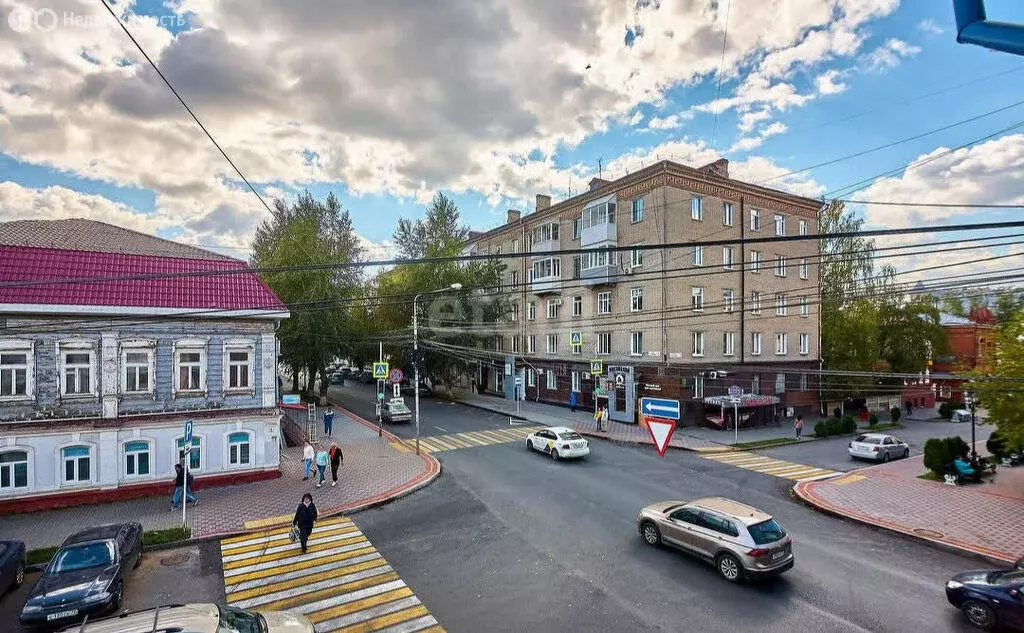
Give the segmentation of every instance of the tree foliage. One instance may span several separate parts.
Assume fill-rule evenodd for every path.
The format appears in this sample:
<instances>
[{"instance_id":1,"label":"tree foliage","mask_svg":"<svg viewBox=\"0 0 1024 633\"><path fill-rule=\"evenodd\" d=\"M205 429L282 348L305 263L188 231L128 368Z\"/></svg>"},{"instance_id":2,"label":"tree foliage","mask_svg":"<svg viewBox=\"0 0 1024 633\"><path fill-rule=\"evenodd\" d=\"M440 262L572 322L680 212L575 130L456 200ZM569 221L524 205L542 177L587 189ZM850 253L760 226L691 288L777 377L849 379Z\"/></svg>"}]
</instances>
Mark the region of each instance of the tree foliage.
<instances>
[{"instance_id":1,"label":"tree foliage","mask_svg":"<svg viewBox=\"0 0 1024 633\"><path fill-rule=\"evenodd\" d=\"M1024 382L1021 382L1024 377L1024 311L1018 311L1007 321L996 328L994 357L986 371L992 372L990 377L979 371L973 389L979 402L988 412L988 422L996 424L1001 435L1014 445L1024 445Z\"/></svg>"},{"instance_id":2,"label":"tree foliage","mask_svg":"<svg viewBox=\"0 0 1024 633\"><path fill-rule=\"evenodd\" d=\"M280 361L292 368L294 377L301 368L309 372L311 390L313 380L318 374L321 378L321 394L326 392L325 368L334 358L351 355L354 340L363 328L362 317L349 300L361 294L361 273L359 267L267 272L261 277L290 309L292 315L283 322L278 332L281 348ZM257 230L252 245L251 265L258 268L358 262L362 257L362 248L353 228L349 213L343 210L332 193L322 203L306 192L289 205L280 199L274 201L272 216L264 221Z\"/></svg>"}]
</instances>

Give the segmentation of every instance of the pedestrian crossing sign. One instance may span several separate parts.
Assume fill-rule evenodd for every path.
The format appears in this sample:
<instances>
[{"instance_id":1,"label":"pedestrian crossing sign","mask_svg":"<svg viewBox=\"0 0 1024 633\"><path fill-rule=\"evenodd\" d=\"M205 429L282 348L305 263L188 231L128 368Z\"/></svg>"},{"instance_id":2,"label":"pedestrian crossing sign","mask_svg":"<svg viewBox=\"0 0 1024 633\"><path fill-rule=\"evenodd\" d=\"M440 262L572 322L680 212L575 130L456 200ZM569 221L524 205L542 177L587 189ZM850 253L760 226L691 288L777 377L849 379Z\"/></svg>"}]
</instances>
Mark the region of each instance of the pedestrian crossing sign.
<instances>
[{"instance_id":1,"label":"pedestrian crossing sign","mask_svg":"<svg viewBox=\"0 0 1024 633\"><path fill-rule=\"evenodd\" d=\"M570 346L574 347L578 347L582 345L582 336L581 332L574 331L570 333Z\"/></svg>"},{"instance_id":2,"label":"pedestrian crossing sign","mask_svg":"<svg viewBox=\"0 0 1024 633\"><path fill-rule=\"evenodd\" d=\"M590 371L592 376L600 376L603 372L603 362L600 360L591 360L591 369Z\"/></svg>"},{"instance_id":3,"label":"pedestrian crossing sign","mask_svg":"<svg viewBox=\"0 0 1024 633\"><path fill-rule=\"evenodd\" d=\"M389 372L389 363L385 362L373 362L373 378L380 380L384 380L387 379Z\"/></svg>"}]
</instances>

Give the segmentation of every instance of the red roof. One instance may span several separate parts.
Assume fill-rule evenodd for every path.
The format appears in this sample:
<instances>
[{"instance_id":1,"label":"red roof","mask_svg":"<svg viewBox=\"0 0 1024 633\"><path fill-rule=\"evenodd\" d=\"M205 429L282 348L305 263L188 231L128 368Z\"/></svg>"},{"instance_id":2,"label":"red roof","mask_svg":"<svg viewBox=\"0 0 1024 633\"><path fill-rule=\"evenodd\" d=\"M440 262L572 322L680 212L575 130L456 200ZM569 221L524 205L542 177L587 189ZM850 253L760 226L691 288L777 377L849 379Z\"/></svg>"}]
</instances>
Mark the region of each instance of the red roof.
<instances>
[{"instance_id":1,"label":"red roof","mask_svg":"<svg viewBox=\"0 0 1024 633\"><path fill-rule=\"evenodd\" d=\"M63 305L187 309L287 311L275 293L254 273L249 272L245 262L229 259L202 259L5 245L0 244L0 313L4 304ZM183 273L238 270L240 274L196 275L179 275ZM132 278L146 275L176 275L147 279ZM17 282L50 282L61 279L63 283L35 283L23 285ZM98 282L97 278L114 278Z\"/></svg>"}]
</instances>

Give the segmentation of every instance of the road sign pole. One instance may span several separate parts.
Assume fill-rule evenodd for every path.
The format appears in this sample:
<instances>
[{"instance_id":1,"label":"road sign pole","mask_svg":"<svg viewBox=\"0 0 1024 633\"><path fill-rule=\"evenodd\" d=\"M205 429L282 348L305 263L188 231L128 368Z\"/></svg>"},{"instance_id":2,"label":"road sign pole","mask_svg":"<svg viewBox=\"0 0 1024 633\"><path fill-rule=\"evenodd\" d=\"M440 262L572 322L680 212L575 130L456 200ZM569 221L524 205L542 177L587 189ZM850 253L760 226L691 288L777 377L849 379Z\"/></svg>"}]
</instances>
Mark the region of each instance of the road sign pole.
<instances>
[{"instance_id":1,"label":"road sign pole","mask_svg":"<svg viewBox=\"0 0 1024 633\"><path fill-rule=\"evenodd\" d=\"M413 305L414 348L413 363L414 367L414 383L415 431L415 451L418 456L420 453L420 426L419 403L419 369L418 346L418 323L417 304L419 295L415 295Z\"/></svg>"},{"instance_id":2,"label":"road sign pole","mask_svg":"<svg viewBox=\"0 0 1024 633\"><path fill-rule=\"evenodd\" d=\"M734 408L734 444L738 444L738 425L739 421L738 416L738 410L739 398L733 400Z\"/></svg>"}]
</instances>

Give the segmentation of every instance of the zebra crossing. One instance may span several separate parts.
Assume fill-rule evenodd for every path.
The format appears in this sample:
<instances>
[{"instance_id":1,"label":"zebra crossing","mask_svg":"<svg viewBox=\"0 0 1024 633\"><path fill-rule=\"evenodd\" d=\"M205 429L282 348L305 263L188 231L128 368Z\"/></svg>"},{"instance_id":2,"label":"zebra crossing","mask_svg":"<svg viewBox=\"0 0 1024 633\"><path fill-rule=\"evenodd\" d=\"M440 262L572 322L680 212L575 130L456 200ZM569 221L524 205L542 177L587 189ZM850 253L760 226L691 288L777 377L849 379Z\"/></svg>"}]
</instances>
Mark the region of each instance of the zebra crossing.
<instances>
[{"instance_id":1,"label":"zebra crossing","mask_svg":"<svg viewBox=\"0 0 1024 633\"><path fill-rule=\"evenodd\" d=\"M428 436L420 436L420 451L428 453L436 453L475 447L515 442L525 440L528 435L544 427L535 425L508 428ZM415 450L415 439L405 439L397 442L392 442L393 447L401 451Z\"/></svg>"},{"instance_id":2,"label":"zebra crossing","mask_svg":"<svg viewBox=\"0 0 1024 633\"><path fill-rule=\"evenodd\" d=\"M437 621L350 519L342 516L318 521L309 540L307 553L302 555L299 543L290 541L287 527L221 540L221 554L227 604L258 611L294 610L303 614L313 622L317 633L386 631L390 633L444 632Z\"/></svg>"},{"instance_id":3,"label":"zebra crossing","mask_svg":"<svg viewBox=\"0 0 1024 633\"><path fill-rule=\"evenodd\" d=\"M705 459L761 473L796 481L822 479L842 473L832 470L809 466L772 458L749 452L738 451L722 453L704 453L699 456Z\"/></svg>"}]
</instances>

